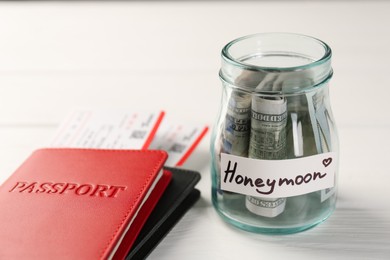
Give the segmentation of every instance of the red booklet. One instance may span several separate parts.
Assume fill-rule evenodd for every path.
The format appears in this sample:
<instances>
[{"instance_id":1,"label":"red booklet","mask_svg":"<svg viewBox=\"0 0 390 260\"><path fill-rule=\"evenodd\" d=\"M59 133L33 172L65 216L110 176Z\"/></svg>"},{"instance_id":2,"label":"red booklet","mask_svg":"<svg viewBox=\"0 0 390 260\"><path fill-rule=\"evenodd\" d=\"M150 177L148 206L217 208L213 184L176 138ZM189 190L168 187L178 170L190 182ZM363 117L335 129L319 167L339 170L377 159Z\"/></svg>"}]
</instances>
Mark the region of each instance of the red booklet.
<instances>
[{"instance_id":1,"label":"red booklet","mask_svg":"<svg viewBox=\"0 0 390 260\"><path fill-rule=\"evenodd\" d=\"M58 258L73 259L120 259L125 257L147 218L171 179L171 172L162 169L168 155L163 151L68 149L42 149L34 152L0 188L0 259L54 259Z\"/></svg>"}]
</instances>

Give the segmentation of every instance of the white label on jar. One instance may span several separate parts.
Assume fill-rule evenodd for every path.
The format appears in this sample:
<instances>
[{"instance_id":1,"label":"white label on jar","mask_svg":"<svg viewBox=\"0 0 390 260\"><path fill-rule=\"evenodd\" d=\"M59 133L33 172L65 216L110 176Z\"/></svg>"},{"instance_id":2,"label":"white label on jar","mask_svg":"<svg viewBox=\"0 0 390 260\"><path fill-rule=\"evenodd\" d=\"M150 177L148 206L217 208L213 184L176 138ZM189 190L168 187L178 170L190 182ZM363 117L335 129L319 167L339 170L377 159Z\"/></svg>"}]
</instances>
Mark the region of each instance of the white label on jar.
<instances>
[{"instance_id":1,"label":"white label on jar","mask_svg":"<svg viewBox=\"0 0 390 260\"><path fill-rule=\"evenodd\" d=\"M334 187L337 162L337 157L335 152L325 153L301 158L282 160L266 160L246 158L223 153L221 155L221 173L220 177L221 189L227 191L253 196L268 198L275 198L296 196L328 188Z\"/></svg>"}]
</instances>

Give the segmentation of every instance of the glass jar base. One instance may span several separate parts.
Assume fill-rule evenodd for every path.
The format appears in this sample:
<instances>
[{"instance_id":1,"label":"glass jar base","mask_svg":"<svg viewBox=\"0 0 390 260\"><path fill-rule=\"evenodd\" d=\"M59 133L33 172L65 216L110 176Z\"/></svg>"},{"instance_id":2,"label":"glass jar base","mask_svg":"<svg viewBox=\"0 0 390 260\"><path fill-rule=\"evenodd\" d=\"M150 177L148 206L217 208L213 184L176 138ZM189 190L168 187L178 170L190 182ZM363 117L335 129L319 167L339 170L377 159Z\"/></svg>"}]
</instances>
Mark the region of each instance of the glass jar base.
<instances>
[{"instance_id":1,"label":"glass jar base","mask_svg":"<svg viewBox=\"0 0 390 260\"><path fill-rule=\"evenodd\" d=\"M326 220L333 212L335 208L329 208L318 216L297 224L297 223L291 224L293 223L282 225L268 225L274 220L259 216L255 216L254 214L249 215L247 223L242 215L237 217L230 213L219 207L218 203L213 198L213 205L215 209L219 215L225 222L243 230L255 233L267 234L272 235L283 235L296 233L301 232L314 227ZM258 218L260 220L256 223L249 220L254 218ZM261 219L266 219L262 223Z\"/></svg>"}]
</instances>

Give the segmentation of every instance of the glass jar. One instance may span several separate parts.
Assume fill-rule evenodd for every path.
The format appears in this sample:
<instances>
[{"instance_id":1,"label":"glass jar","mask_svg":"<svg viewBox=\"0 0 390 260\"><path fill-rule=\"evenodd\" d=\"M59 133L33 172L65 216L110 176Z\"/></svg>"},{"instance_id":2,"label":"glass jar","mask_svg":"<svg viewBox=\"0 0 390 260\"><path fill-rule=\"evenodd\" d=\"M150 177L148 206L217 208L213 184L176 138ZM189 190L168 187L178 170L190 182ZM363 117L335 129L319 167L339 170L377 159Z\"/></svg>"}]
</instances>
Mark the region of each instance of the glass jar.
<instances>
[{"instance_id":1,"label":"glass jar","mask_svg":"<svg viewBox=\"0 0 390 260\"><path fill-rule=\"evenodd\" d=\"M222 82L222 97L219 115L213 129L211 144L212 161L211 166L213 206L226 222L245 230L262 233L294 233L310 228L323 221L331 214L335 207L336 201L338 161L338 138L329 100L329 81L332 77L331 58L331 50L328 45L320 40L304 35L285 33L264 33L239 38L227 44L222 51L222 65L219 75Z\"/></svg>"}]
</instances>

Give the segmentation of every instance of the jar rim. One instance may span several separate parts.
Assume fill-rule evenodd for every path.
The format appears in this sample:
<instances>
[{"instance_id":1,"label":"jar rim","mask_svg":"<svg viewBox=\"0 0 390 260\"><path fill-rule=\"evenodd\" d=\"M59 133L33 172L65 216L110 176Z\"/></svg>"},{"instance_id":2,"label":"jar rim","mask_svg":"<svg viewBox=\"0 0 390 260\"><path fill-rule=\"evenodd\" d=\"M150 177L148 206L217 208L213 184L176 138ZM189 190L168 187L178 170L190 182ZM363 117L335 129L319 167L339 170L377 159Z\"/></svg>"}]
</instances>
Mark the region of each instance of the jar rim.
<instances>
[{"instance_id":1,"label":"jar rim","mask_svg":"<svg viewBox=\"0 0 390 260\"><path fill-rule=\"evenodd\" d=\"M331 79L333 75L333 70L331 70L328 76L322 81L314 85L302 88L292 91L257 91L253 89L243 88L235 85L225 80L220 70L219 75L220 80L224 83L224 86L228 86L234 89L236 89L249 94L253 94L261 96L270 97L281 96L279 97L295 96L302 95L302 94L316 91L320 88L325 87L327 84Z\"/></svg>"},{"instance_id":2,"label":"jar rim","mask_svg":"<svg viewBox=\"0 0 390 260\"><path fill-rule=\"evenodd\" d=\"M235 39L230 42L224 46L222 50L221 55L224 60L232 65L239 67L245 70L255 71L274 72L283 72L304 70L312 68L320 65L327 62L331 59L332 53L331 49L326 43L319 39L314 37L302 34L295 33L279 32L271 32L267 33L258 33L245 36ZM309 63L301 65L293 66L280 67L274 66L263 66L246 63L238 60L231 55L229 51L231 47L238 43L248 39L254 38L265 37L267 36L287 36L294 37L305 38L314 42L323 47L324 52L323 55Z\"/></svg>"}]
</instances>

